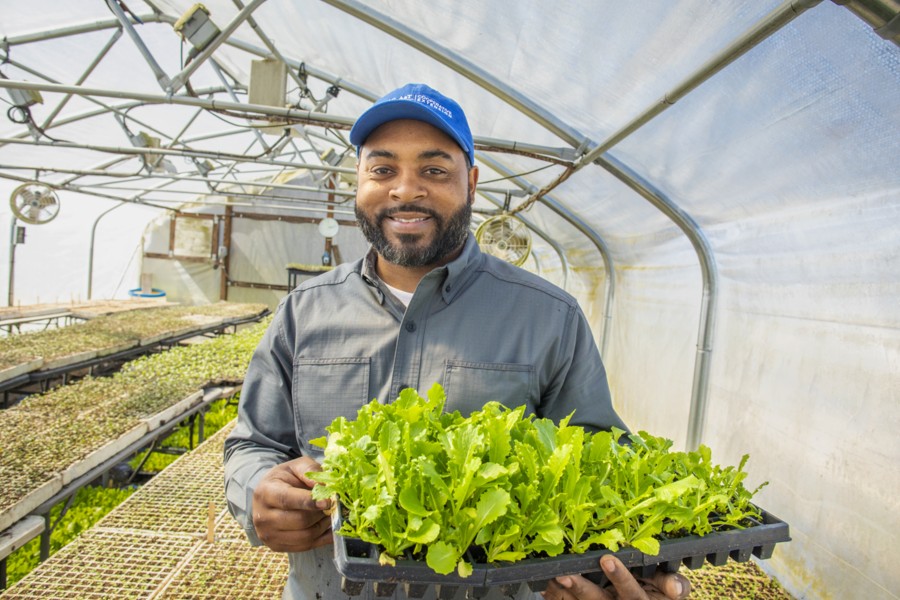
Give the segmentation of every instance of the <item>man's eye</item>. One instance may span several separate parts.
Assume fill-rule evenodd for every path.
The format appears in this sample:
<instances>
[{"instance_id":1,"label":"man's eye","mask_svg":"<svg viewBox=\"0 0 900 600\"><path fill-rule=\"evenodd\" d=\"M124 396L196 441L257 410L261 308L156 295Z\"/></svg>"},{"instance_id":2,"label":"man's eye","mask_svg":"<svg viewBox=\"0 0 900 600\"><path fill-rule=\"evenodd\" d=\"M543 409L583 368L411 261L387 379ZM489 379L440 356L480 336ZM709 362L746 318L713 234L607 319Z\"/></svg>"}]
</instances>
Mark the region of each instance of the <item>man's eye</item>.
<instances>
[{"instance_id":1,"label":"man's eye","mask_svg":"<svg viewBox=\"0 0 900 600\"><path fill-rule=\"evenodd\" d=\"M425 170L428 175L434 176L438 176L446 174L446 170L441 168L435 167L431 167Z\"/></svg>"},{"instance_id":2,"label":"man's eye","mask_svg":"<svg viewBox=\"0 0 900 600\"><path fill-rule=\"evenodd\" d=\"M387 167L379 166L381 167L375 167L371 169L370 170L371 173L377 175L385 175L390 174L391 170Z\"/></svg>"}]
</instances>

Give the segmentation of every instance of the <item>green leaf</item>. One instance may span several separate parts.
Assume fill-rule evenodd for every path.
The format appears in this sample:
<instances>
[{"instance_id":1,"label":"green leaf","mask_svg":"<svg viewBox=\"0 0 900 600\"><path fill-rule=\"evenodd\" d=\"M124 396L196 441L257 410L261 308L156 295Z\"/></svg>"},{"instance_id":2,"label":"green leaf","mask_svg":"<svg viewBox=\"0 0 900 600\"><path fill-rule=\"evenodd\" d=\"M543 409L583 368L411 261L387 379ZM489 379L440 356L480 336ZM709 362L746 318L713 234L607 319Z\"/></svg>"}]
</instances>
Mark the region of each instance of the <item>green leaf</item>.
<instances>
[{"instance_id":1,"label":"green leaf","mask_svg":"<svg viewBox=\"0 0 900 600\"><path fill-rule=\"evenodd\" d=\"M424 507L419 498L419 490L408 487L401 490L398 497L399 503L405 510L411 514L425 517L431 513Z\"/></svg>"},{"instance_id":2,"label":"green leaf","mask_svg":"<svg viewBox=\"0 0 900 600\"><path fill-rule=\"evenodd\" d=\"M700 482L693 474L685 478L660 487L654 491L654 495L662 501L671 503L679 497L691 490L697 488Z\"/></svg>"},{"instance_id":3,"label":"green leaf","mask_svg":"<svg viewBox=\"0 0 900 600\"><path fill-rule=\"evenodd\" d=\"M460 577L466 578L470 576L473 572L473 568L471 564L463 560L460 560L457 567L457 571Z\"/></svg>"},{"instance_id":4,"label":"green leaf","mask_svg":"<svg viewBox=\"0 0 900 600\"><path fill-rule=\"evenodd\" d=\"M437 573L446 575L453 571L458 560L459 554L447 543L443 541L439 541L429 546L426 556L426 564Z\"/></svg>"},{"instance_id":5,"label":"green leaf","mask_svg":"<svg viewBox=\"0 0 900 600\"><path fill-rule=\"evenodd\" d=\"M631 540L631 545L645 554L654 556L659 554L660 544L658 540L652 537L643 537L632 541Z\"/></svg>"},{"instance_id":6,"label":"green leaf","mask_svg":"<svg viewBox=\"0 0 900 600\"><path fill-rule=\"evenodd\" d=\"M510 494L504 489L495 488L487 491L481 495L476 505L476 531L491 523L504 514L505 514L510 503Z\"/></svg>"},{"instance_id":7,"label":"green leaf","mask_svg":"<svg viewBox=\"0 0 900 600\"><path fill-rule=\"evenodd\" d=\"M413 531L410 531L407 535L407 539L418 544L431 544L438 536L441 529L439 525L430 519L424 519L419 527Z\"/></svg>"},{"instance_id":8,"label":"green leaf","mask_svg":"<svg viewBox=\"0 0 900 600\"><path fill-rule=\"evenodd\" d=\"M625 542L625 538L621 530L616 528L605 531L597 537L597 542L614 552L619 551L619 546Z\"/></svg>"},{"instance_id":9,"label":"green leaf","mask_svg":"<svg viewBox=\"0 0 900 600\"><path fill-rule=\"evenodd\" d=\"M500 561L513 562L517 561L522 560L527 556L524 552L516 551L504 551L493 556L493 561Z\"/></svg>"}]
</instances>

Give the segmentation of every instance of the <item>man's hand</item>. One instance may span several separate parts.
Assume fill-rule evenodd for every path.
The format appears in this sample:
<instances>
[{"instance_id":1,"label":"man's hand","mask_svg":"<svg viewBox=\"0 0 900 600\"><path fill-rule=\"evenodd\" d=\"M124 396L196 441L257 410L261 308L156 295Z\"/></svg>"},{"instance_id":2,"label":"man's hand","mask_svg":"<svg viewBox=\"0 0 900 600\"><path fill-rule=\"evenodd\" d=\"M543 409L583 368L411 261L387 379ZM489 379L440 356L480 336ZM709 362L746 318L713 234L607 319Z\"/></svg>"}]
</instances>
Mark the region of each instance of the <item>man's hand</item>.
<instances>
[{"instance_id":1,"label":"man's hand","mask_svg":"<svg viewBox=\"0 0 900 600\"><path fill-rule=\"evenodd\" d=\"M681 600L688 597L691 585L687 579L676 573L666 573L659 571L650 579L637 581L619 559L611 555L604 555L600 560L600 567L612 584L612 587L602 588L580 576L564 576L552 581L543 595L546 600Z\"/></svg>"},{"instance_id":2,"label":"man's hand","mask_svg":"<svg viewBox=\"0 0 900 600\"><path fill-rule=\"evenodd\" d=\"M302 457L273 467L263 477L253 494L252 507L253 524L260 540L272 550L286 552L300 552L331 543L331 518L322 511L330 507L330 500L313 500L310 491L316 483L305 476L308 471L321 471L321 466L312 458Z\"/></svg>"}]
</instances>

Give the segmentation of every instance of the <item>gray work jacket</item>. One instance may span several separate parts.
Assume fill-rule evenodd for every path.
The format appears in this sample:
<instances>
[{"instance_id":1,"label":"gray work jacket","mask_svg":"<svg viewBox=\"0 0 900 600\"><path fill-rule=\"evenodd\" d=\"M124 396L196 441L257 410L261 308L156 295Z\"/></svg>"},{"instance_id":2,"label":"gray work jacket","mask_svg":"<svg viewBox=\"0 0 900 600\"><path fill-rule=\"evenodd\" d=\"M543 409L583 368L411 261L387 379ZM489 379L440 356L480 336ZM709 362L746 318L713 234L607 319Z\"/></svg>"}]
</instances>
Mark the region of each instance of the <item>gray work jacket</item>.
<instances>
[{"instance_id":1,"label":"gray work jacket","mask_svg":"<svg viewBox=\"0 0 900 600\"><path fill-rule=\"evenodd\" d=\"M459 258L423 277L406 309L375 275L373 254L302 283L284 298L251 361L242 389L237 426L225 442L226 494L231 511L255 546L258 542L250 512L253 489L266 471L276 464L305 455L320 459L322 450L310 445L338 415L353 419L359 407L370 400L392 401L404 387L413 387L423 394L438 381L447 393L446 410L468 414L494 399L514 408L525 404L529 413L558 420L575 411L571 423L593 429L626 428L612 407L605 371L587 320L573 297L543 279L481 252L471 234ZM283 597L295 600L328 600L348 597L340 592L340 578L332 561L332 546L290 555L291 573ZM372 591L368 585L365 594L354 598L365 600ZM523 585L521 597L533 597ZM405 598L399 585L395 598Z\"/></svg>"}]
</instances>

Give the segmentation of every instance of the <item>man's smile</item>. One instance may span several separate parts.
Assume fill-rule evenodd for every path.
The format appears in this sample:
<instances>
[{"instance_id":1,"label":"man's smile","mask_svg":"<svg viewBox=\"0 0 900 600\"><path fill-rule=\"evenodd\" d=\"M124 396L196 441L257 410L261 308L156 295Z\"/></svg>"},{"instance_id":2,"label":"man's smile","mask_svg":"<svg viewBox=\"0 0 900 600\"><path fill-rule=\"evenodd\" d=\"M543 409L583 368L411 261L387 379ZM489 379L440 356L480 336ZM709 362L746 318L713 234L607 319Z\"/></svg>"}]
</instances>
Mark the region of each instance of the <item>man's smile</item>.
<instances>
[{"instance_id":1,"label":"man's smile","mask_svg":"<svg viewBox=\"0 0 900 600\"><path fill-rule=\"evenodd\" d=\"M389 231L399 235L420 235L431 229L435 217L423 211L405 209L407 210L394 210L390 211L382 217L381 224L385 231Z\"/></svg>"}]
</instances>

